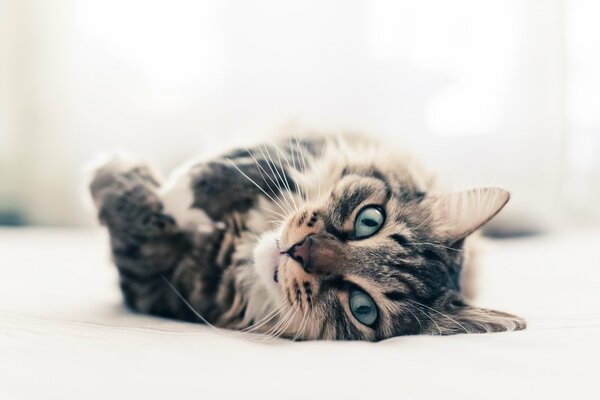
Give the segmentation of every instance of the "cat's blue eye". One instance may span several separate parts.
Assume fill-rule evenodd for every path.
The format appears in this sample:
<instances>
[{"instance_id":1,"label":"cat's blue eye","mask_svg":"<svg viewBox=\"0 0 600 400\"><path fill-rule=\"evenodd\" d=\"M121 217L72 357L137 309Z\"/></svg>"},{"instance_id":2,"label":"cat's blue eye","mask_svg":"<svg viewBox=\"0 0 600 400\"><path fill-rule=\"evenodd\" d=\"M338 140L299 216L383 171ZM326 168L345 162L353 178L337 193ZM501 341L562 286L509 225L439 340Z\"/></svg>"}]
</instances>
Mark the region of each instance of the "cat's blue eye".
<instances>
[{"instance_id":1,"label":"cat's blue eye","mask_svg":"<svg viewBox=\"0 0 600 400\"><path fill-rule=\"evenodd\" d=\"M359 290L351 290L350 293L349 306L352 313L355 318L364 325L371 326L376 321L378 314L378 310L370 296Z\"/></svg>"},{"instance_id":2,"label":"cat's blue eye","mask_svg":"<svg viewBox=\"0 0 600 400\"><path fill-rule=\"evenodd\" d=\"M370 236L376 233L380 230L383 225L384 221L384 215L380 208L376 206L368 206L361 210L357 217L355 221L354 232L357 239L365 238Z\"/></svg>"}]
</instances>

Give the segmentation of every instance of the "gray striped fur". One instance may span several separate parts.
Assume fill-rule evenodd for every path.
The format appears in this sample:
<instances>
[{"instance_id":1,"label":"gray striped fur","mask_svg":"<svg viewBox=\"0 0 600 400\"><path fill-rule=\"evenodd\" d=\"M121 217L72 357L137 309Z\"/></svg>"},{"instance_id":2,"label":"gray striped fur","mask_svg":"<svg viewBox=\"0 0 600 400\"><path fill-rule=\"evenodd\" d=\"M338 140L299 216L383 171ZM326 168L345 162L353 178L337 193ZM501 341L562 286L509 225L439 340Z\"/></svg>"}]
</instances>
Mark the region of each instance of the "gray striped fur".
<instances>
[{"instance_id":1,"label":"gray striped fur","mask_svg":"<svg viewBox=\"0 0 600 400\"><path fill-rule=\"evenodd\" d=\"M460 292L466 237L497 213L509 198L500 189L486 189L446 198L435 191L431 178L407 156L361 137L348 136L328 139L286 140L245 150L237 150L216 159L192 164L183 173L191 201L184 211L196 212L200 222L184 223L181 215L170 211L163 189L167 185L154 176L147 166L115 158L97 169L90 187L101 223L109 230L113 260L120 273L120 284L127 305L140 312L198 322L198 314L210 324L229 329L248 330L296 339L379 340L399 335L495 332L525 328L524 320L512 315L471 306ZM386 213L385 225L375 236L364 240L354 240L351 227L359 209L366 204L376 204ZM370 328L357 322L348 309L348 291L357 287L371 295L379 311L378 322ZM290 257L279 255L309 235L314 239L313 263L307 267Z\"/></svg>"}]
</instances>

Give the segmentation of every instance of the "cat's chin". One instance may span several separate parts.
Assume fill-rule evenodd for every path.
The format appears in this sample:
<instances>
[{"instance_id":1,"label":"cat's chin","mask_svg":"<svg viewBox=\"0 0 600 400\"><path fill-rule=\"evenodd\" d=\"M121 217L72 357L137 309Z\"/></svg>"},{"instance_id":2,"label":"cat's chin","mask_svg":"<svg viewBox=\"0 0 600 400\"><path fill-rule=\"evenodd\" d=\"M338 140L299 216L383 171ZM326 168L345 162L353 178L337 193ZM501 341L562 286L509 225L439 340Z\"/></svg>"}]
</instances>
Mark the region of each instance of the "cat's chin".
<instances>
[{"instance_id":1,"label":"cat's chin","mask_svg":"<svg viewBox=\"0 0 600 400\"><path fill-rule=\"evenodd\" d=\"M281 297L281 288L278 281L278 272L281 262L282 256L277 244L277 240L279 235L278 231L270 231L262 236L259 241L254 250L254 266L261 282L265 287L270 297L275 301L279 301Z\"/></svg>"}]
</instances>

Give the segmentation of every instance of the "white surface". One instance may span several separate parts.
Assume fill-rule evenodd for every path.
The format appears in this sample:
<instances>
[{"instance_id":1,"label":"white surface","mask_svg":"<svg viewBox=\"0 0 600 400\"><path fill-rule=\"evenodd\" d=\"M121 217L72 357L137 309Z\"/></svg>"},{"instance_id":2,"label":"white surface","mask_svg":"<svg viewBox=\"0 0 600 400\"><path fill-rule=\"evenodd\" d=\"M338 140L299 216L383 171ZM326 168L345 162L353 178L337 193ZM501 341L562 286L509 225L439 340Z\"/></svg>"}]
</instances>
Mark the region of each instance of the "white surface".
<instances>
[{"instance_id":1,"label":"white surface","mask_svg":"<svg viewBox=\"0 0 600 400\"><path fill-rule=\"evenodd\" d=\"M575 231L532 238L489 243L482 256L481 293L479 304L523 315L531 325L527 331L504 334L439 337L418 336L397 338L380 343L328 342L293 343L285 342L257 343L216 333L207 327L132 314L122 307L114 270L109 263L105 236L97 231L23 230L0 230L0 399L132 398L265 399L405 399L428 398L442 399L539 398L600 398L597 379L600 350L600 261L597 255L600 238L599 230Z\"/></svg>"}]
</instances>

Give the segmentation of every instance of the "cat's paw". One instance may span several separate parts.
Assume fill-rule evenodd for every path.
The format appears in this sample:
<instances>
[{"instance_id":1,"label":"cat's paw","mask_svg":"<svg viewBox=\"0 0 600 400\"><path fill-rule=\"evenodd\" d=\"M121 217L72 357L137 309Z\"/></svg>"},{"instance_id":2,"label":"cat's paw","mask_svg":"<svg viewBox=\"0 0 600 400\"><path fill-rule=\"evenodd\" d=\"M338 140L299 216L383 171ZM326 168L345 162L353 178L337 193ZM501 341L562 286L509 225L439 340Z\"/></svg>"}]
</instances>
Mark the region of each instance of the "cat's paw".
<instances>
[{"instance_id":1,"label":"cat's paw","mask_svg":"<svg viewBox=\"0 0 600 400\"><path fill-rule=\"evenodd\" d=\"M159 180L148 165L129 156L118 155L107 157L94 168L92 179L89 186L93 200L98 210L100 221L114 231L120 231L147 236L154 236L174 229L175 225L173 219L163 213L163 204L156 191L159 186Z\"/></svg>"},{"instance_id":2,"label":"cat's paw","mask_svg":"<svg viewBox=\"0 0 600 400\"><path fill-rule=\"evenodd\" d=\"M159 181L152 169L148 164L130 155L126 155L122 153L99 156L96 160L92 161L88 167L92 172L92 177L89 186L92 197L97 207L102 203L103 196L106 192L122 190L128 187L137 185L148 186L148 188L155 188L159 186Z\"/></svg>"}]
</instances>

